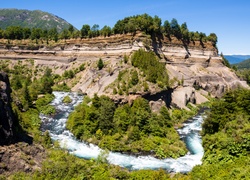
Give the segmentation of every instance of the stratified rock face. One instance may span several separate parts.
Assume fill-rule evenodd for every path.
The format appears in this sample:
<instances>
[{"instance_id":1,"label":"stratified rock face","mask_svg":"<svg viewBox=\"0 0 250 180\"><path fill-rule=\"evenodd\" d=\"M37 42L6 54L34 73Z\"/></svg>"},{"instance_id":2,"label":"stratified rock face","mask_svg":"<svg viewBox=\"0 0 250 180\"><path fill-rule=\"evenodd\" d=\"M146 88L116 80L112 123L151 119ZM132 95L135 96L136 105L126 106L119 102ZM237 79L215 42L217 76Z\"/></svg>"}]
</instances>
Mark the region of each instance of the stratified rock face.
<instances>
[{"instance_id":1,"label":"stratified rock face","mask_svg":"<svg viewBox=\"0 0 250 180\"><path fill-rule=\"evenodd\" d=\"M6 73L2 73L1 71L0 76L0 145L7 144L9 144L11 141L13 137L13 127L14 119L13 112L11 106L11 99L10 95L11 91L9 79Z\"/></svg>"},{"instance_id":2,"label":"stratified rock face","mask_svg":"<svg viewBox=\"0 0 250 180\"><path fill-rule=\"evenodd\" d=\"M249 88L246 82L239 79L234 72L223 64L223 60L218 54L217 48L210 42L202 43L198 41L192 41L188 45L174 37L169 38L167 37L152 39L142 33L138 32L136 35L132 34L115 35L108 37L101 37L86 39L71 39L66 41L63 45L47 46L37 46L37 50L29 49L29 46L23 46L13 45L10 51L0 46L0 59L34 59L37 66L47 66L55 68L55 73L62 75L66 69L73 69L77 67L72 68L75 63L80 62L85 64L85 70L81 72L78 76L77 82L71 90L82 92L93 98L94 94L110 96L117 103L133 102L134 98L142 96L151 102L152 110L157 111L161 106L161 101L164 101L167 107L172 107L185 108L188 103L199 104L209 100L205 96L222 97L225 92L235 89L239 87ZM149 89L146 93L142 89L135 92L129 92L129 96L123 95L113 95L113 89L110 85L118 78L119 72L133 67L130 63L124 64L123 59L124 55L130 57L137 49L142 49L154 51L160 59L160 62L165 64L171 82L169 91L162 90L153 84L149 85ZM100 57L107 66L101 70L96 69L96 63Z\"/></svg>"}]
</instances>

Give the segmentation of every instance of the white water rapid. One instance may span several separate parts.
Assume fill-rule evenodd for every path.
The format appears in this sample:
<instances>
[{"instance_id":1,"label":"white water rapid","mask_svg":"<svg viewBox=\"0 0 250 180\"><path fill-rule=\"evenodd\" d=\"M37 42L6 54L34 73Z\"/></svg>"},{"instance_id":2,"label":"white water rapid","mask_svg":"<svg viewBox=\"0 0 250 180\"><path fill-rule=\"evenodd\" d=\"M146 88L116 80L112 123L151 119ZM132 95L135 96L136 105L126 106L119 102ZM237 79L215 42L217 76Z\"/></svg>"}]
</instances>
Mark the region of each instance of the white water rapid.
<instances>
[{"instance_id":1,"label":"white water rapid","mask_svg":"<svg viewBox=\"0 0 250 180\"><path fill-rule=\"evenodd\" d=\"M177 130L181 138L185 143L189 151L186 155L177 159L168 158L166 159L157 159L151 156L137 156L139 157L114 152L110 152L108 158L109 163L117 165L128 168L131 170L146 169L165 169L170 172L179 172L186 173L192 170L195 165L201 164L201 160L203 155L203 150L201 138L199 134L201 130L201 125L203 121L203 117L201 115L197 115L185 123L184 124L183 128ZM52 139L58 141L61 147L69 150L69 152L79 157L87 159L97 158L101 150L98 146L92 144L88 144L77 140L70 131L65 128L67 118L74 108L77 105L82 102L83 96L78 95L77 93L61 92L53 92L56 98L52 101L51 105L55 106L57 113L54 117L45 116L41 114L40 117L42 121L42 125L41 127L42 131L49 131ZM62 103L63 98L67 95L69 95L73 101L69 104Z\"/></svg>"}]
</instances>

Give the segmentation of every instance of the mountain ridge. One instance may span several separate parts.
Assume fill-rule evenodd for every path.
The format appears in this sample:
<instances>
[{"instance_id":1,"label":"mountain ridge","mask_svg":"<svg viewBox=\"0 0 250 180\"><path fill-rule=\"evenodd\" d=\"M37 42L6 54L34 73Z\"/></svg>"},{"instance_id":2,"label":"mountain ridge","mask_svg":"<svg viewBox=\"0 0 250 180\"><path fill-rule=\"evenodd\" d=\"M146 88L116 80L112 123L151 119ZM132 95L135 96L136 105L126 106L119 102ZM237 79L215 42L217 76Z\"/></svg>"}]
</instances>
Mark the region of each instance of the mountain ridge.
<instances>
[{"instance_id":1,"label":"mountain ridge","mask_svg":"<svg viewBox=\"0 0 250 180\"><path fill-rule=\"evenodd\" d=\"M224 55L224 57L231 63L229 64L234 64L239 63L245 60L250 58L250 55L240 55L234 54L232 55Z\"/></svg>"},{"instance_id":2,"label":"mountain ridge","mask_svg":"<svg viewBox=\"0 0 250 180\"><path fill-rule=\"evenodd\" d=\"M0 9L0 28L5 29L9 26L18 26L32 28L52 29L54 27L60 32L64 29L69 27L71 24L62 18L58 16L51 13L46 12L39 10L34 10L18 9L12 8L14 9Z\"/></svg>"},{"instance_id":3,"label":"mountain ridge","mask_svg":"<svg viewBox=\"0 0 250 180\"><path fill-rule=\"evenodd\" d=\"M250 58L248 59L247 59L235 64L232 65L234 65L239 69L250 69Z\"/></svg>"}]
</instances>

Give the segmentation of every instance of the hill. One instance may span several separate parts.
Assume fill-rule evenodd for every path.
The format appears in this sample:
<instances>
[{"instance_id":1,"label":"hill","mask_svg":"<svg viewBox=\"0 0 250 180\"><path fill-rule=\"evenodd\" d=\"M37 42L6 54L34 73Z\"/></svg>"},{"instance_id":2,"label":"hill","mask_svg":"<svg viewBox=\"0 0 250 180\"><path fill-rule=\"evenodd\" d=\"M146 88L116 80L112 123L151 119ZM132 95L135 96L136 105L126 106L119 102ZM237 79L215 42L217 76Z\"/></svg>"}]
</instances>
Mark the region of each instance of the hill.
<instances>
[{"instance_id":1,"label":"hill","mask_svg":"<svg viewBox=\"0 0 250 180\"><path fill-rule=\"evenodd\" d=\"M49 13L38 10L31 11L29 10L9 9L0 9L0 27L1 29L5 29L9 26L16 26L32 28L51 29L55 27L56 27L60 33L63 29L68 28L71 24L59 17Z\"/></svg>"},{"instance_id":2,"label":"hill","mask_svg":"<svg viewBox=\"0 0 250 180\"><path fill-rule=\"evenodd\" d=\"M224 56L230 63L231 64L235 64L250 58L250 55L224 55Z\"/></svg>"},{"instance_id":3,"label":"hill","mask_svg":"<svg viewBox=\"0 0 250 180\"><path fill-rule=\"evenodd\" d=\"M250 69L250 59L247 59L243 61L238 63L234 64L238 69Z\"/></svg>"}]
</instances>

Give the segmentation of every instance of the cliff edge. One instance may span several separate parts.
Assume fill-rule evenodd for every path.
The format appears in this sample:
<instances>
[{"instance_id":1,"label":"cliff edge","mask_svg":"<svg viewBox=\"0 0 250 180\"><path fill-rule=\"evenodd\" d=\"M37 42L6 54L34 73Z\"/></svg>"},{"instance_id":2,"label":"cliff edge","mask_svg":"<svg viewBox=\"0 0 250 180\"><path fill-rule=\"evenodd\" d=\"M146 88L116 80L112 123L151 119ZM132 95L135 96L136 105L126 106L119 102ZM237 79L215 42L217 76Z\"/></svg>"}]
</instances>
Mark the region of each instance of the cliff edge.
<instances>
[{"instance_id":1,"label":"cliff edge","mask_svg":"<svg viewBox=\"0 0 250 180\"><path fill-rule=\"evenodd\" d=\"M89 95L91 98L96 93L99 95L108 95L116 101L120 103L125 103L130 101L139 96L147 97L156 101L164 101L167 105L181 108L185 108L188 103L198 104L207 101L207 95L220 98L226 91L240 87L248 88L246 82L240 80L236 75L234 71L225 66L223 60L218 54L218 50L210 41L204 42L196 41L184 42L173 36L170 40L168 37L151 37L142 33L138 32L135 34L127 34L115 35L108 37L101 37L82 39L72 39L61 41L53 45L37 44L30 49L30 47L25 40L20 40L23 42L13 42L9 49L5 49L4 42L0 48L0 59L22 60L29 59L34 59L36 67L48 66L56 73L62 75L67 70L74 70L78 68L80 64L84 64L85 70L75 74L74 78L64 81L70 86L72 91L79 91ZM162 99L159 95L163 90L154 84L147 82L149 86L146 92L142 87L131 89L125 94L114 93L114 84L117 80L119 73L126 71L131 71L136 70L129 61L125 64L124 59L126 55L129 59L136 50L143 49L146 51L153 51L158 57L161 63L163 63L169 75L170 85L169 91L165 91L168 97ZM97 62L101 58L104 63L104 69L98 69Z\"/></svg>"}]
</instances>

